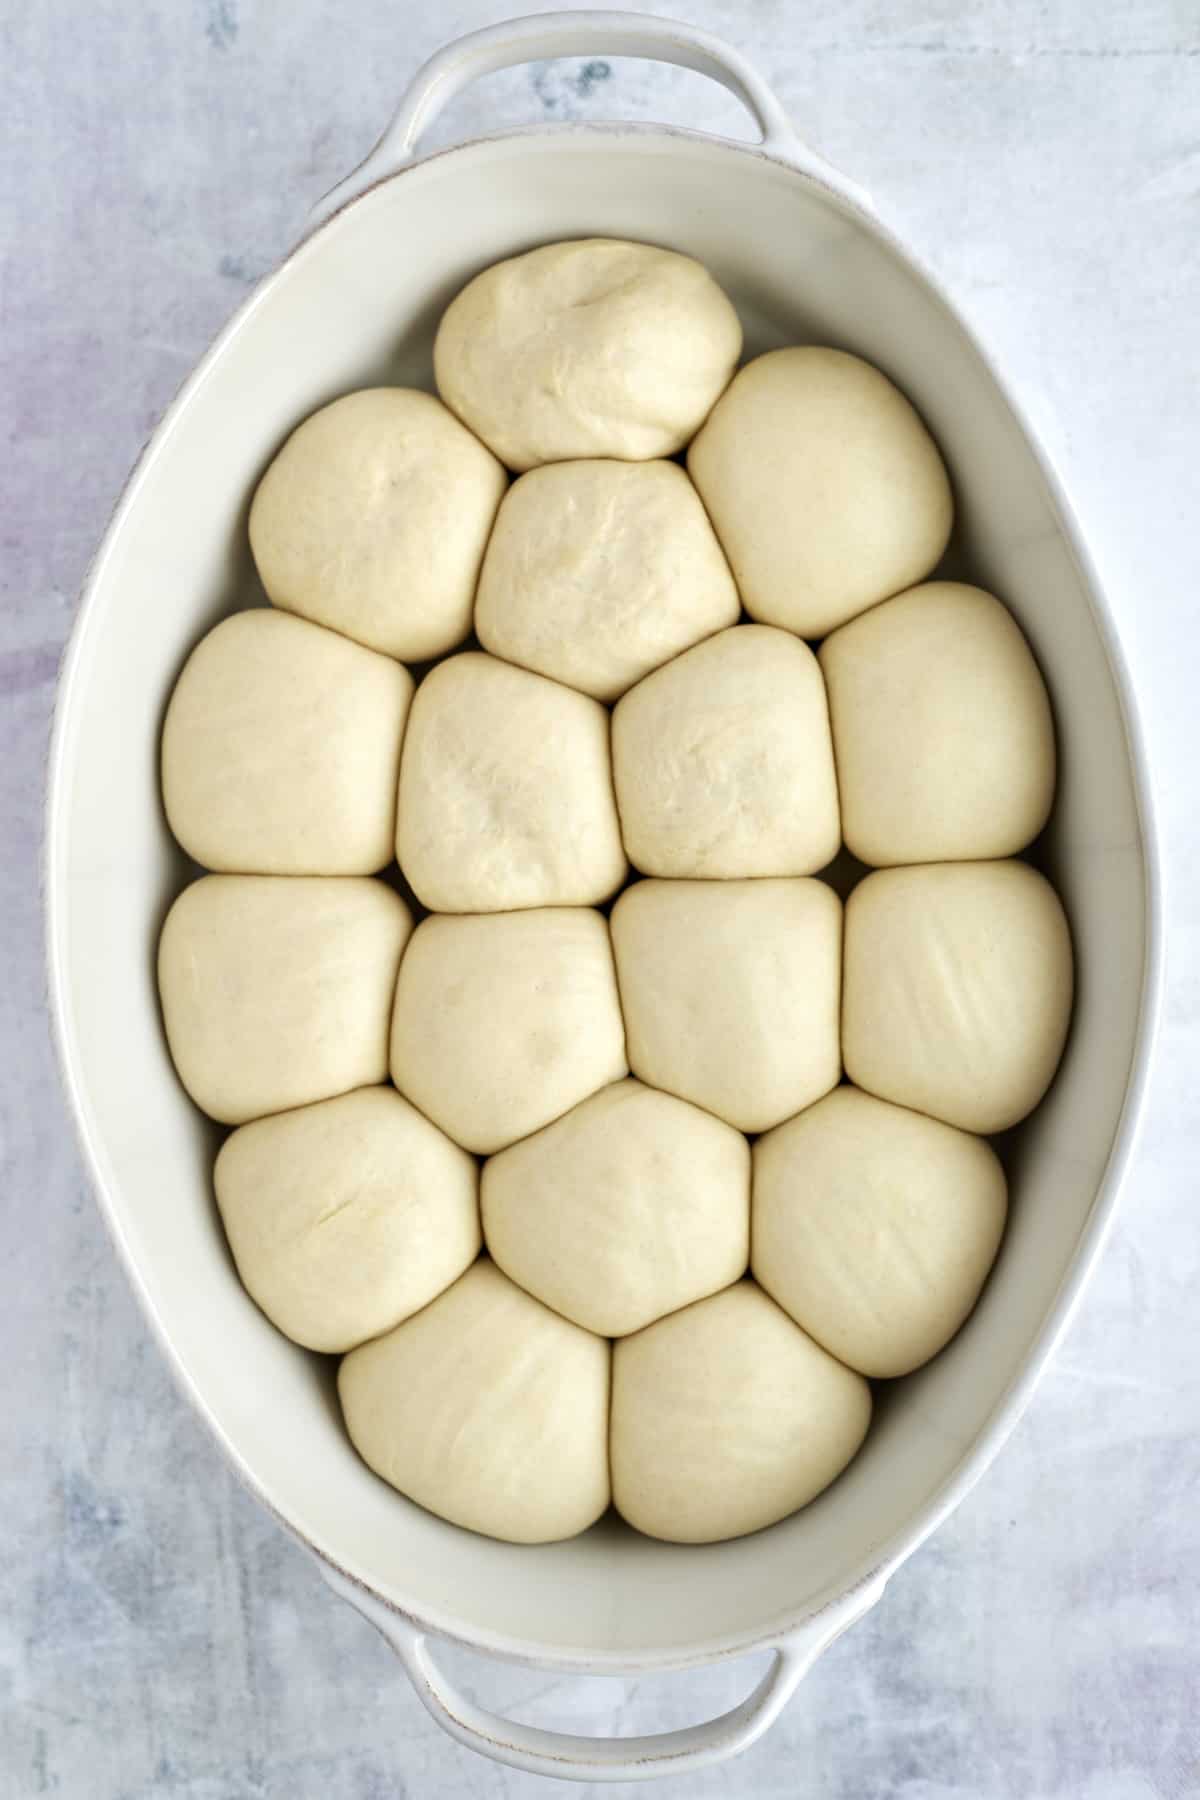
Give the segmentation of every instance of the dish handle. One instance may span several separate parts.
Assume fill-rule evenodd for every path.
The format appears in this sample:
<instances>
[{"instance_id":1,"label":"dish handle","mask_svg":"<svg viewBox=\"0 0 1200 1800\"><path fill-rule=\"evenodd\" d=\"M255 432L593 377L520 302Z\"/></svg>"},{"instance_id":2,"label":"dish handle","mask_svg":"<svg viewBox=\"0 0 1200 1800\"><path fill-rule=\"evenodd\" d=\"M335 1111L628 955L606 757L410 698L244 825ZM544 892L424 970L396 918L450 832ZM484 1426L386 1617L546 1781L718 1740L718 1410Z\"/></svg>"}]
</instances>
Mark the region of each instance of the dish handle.
<instances>
[{"instance_id":1,"label":"dish handle","mask_svg":"<svg viewBox=\"0 0 1200 1800\"><path fill-rule=\"evenodd\" d=\"M640 57L692 69L720 83L742 103L759 129L761 147L866 211L874 211L867 195L798 138L778 98L741 53L715 35L685 23L649 15L611 11L548 12L503 21L468 34L442 47L419 69L392 120L365 159L321 198L310 215L315 225L383 179L396 174L414 159L419 138L450 100L467 85L489 73L528 62L583 55Z\"/></svg>"},{"instance_id":2,"label":"dish handle","mask_svg":"<svg viewBox=\"0 0 1200 1800\"><path fill-rule=\"evenodd\" d=\"M396 1652L422 1704L438 1724L459 1743L491 1759L528 1773L579 1781L632 1781L691 1773L733 1757L748 1747L770 1727L820 1654L877 1602L886 1586L882 1575L859 1587L801 1627L770 1645L773 1661L746 1700L719 1717L665 1733L627 1738L588 1737L561 1733L508 1720L475 1704L453 1686L434 1660L426 1632L320 1558L318 1562L327 1583L375 1627Z\"/></svg>"}]
</instances>

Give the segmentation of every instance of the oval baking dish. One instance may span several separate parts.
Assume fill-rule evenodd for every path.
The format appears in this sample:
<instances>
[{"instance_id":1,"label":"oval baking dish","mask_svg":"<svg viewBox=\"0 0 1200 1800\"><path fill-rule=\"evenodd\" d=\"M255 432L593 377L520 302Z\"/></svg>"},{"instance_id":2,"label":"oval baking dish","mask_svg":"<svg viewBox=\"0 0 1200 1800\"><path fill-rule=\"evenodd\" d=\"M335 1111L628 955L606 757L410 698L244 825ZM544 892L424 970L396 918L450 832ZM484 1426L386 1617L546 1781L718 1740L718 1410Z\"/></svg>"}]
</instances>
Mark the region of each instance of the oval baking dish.
<instances>
[{"instance_id":1,"label":"oval baking dish","mask_svg":"<svg viewBox=\"0 0 1200 1800\"><path fill-rule=\"evenodd\" d=\"M317 1556L329 1580L392 1640L428 1709L461 1741L520 1768L592 1780L680 1773L737 1751L766 1728L815 1656L880 1596L890 1573L968 1491L1010 1432L1074 1306L1106 1233L1139 1111L1159 983L1158 890L1147 774L1127 678L1100 590L1063 496L1003 384L934 282L879 222L861 193L797 142L777 103L738 54L701 31L638 15L570 12L499 24L442 51L419 74L395 121L362 167L329 198L326 219L246 301L170 407L130 481L90 573L62 677L49 778L46 881L51 999L66 1084L93 1182L137 1292L186 1391L248 1486ZM1060 747L1060 792L1044 858L1072 917L1080 978L1073 1032L1056 1086L1012 1146L1015 1202L1002 1256L974 1316L943 1355L889 1392L864 1451L834 1487L799 1514L754 1536L700 1549L654 1542L608 1520L575 1541L522 1550L456 1529L400 1498L364 1468L341 1430L329 1367L279 1337L237 1283L210 1194L211 1134L175 1081L160 1027L152 954L163 913L185 874L160 812L156 751L165 701L188 648L252 583L245 512L259 473L297 421L344 390L381 382L429 383L432 331L445 304L479 268L541 242L596 235L650 240L698 257L739 305L750 354L783 342L841 345L881 366L917 404L945 452L959 498L954 564L1006 599L1035 650L1052 695ZM686 65L722 81L749 109L763 140L752 145L661 127L546 125L470 142L420 160L413 148L428 119L467 81L504 65L566 54L640 55ZM428 1652L436 1635L557 1670L604 1672L674 1669L769 1646L777 1652L759 1688L726 1717L652 1740L588 1740L554 1735L487 1715L452 1690Z\"/></svg>"}]
</instances>

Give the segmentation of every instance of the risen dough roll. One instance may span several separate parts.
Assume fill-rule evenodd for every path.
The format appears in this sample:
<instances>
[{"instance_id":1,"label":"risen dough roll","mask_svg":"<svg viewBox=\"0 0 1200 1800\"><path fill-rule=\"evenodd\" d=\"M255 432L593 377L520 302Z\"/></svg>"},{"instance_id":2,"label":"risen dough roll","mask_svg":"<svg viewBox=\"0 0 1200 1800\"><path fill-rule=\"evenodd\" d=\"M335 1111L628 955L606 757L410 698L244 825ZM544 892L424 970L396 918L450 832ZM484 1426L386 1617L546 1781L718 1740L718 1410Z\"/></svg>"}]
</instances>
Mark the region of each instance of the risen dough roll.
<instances>
[{"instance_id":1,"label":"risen dough roll","mask_svg":"<svg viewBox=\"0 0 1200 1800\"><path fill-rule=\"evenodd\" d=\"M317 625L260 607L224 619L192 651L171 696L162 736L162 792L169 825L184 849L205 867L218 871L294 875L371 874L392 860L400 747L414 683L402 666Z\"/></svg>"},{"instance_id":2,"label":"risen dough roll","mask_svg":"<svg viewBox=\"0 0 1200 1800\"><path fill-rule=\"evenodd\" d=\"M490 1159L484 1168L482 1190L484 1231L492 1258L519 1284L573 1321L607 1337L636 1331L658 1317L730 1284L744 1273L749 1253L749 1151L744 1137L710 1115L674 1097L628 1079L605 1088L548 1127Z\"/></svg>"},{"instance_id":3,"label":"risen dough roll","mask_svg":"<svg viewBox=\"0 0 1200 1800\"><path fill-rule=\"evenodd\" d=\"M389 1016L400 957L413 925L407 906L386 884L366 877L281 879L267 876L211 875L185 888L168 913L159 942L158 979L168 1044L182 1084L202 1111L229 1125L307 1104L386 1079Z\"/></svg>"},{"instance_id":4,"label":"risen dough roll","mask_svg":"<svg viewBox=\"0 0 1200 1800\"><path fill-rule=\"evenodd\" d=\"M609 1344L563 1319L526 1294L486 1260L478 1262L439 1298L393 1331L352 1351L341 1363L337 1384L347 1427L356 1449L373 1470L403 1493L450 1522L508 1541L527 1544L560 1540L584 1530L604 1512L610 1499L607 1448L610 1354Z\"/></svg>"},{"instance_id":5,"label":"risen dough roll","mask_svg":"<svg viewBox=\"0 0 1200 1800\"><path fill-rule=\"evenodd\" d=\"M877 368L853 356L828 348L804 347L771 351L743 367L689 449L688 466L728 557L748 612L756 619L787 628L804 637L820 637L868 607L924 578L947 546L953 511L949 482L937 448L910 403Z\"/></svg>"},{"instance_id":6,"label":"risen dough roll","mask_svg":"<svg viewBox=\"0 0 1200 1800\"><path fill-rule=\"evenodd\" d=\"M553 464L530 472L513 485L502 503L483 564L476 603L476 631L487 650L604 701L612 701L653 668L739 617L740 601L729 569L695 489L677 464L659 461L636 464L596 460Z\"/></svg>"},{"instance_id":7,"label":"risen dough roll","mask_svg":"<svg viewBox=\"0 0 1200 1800\"><path fill-rule=\"evenodd\" d=\"M244 1125L227 1139L216 1160L214 1182L223 1222L243 1284L272 1322L291 1339L319 1352L342 1352L397 1325L440 1293L473 1261L480 1247L476 1163L391 1088L373 1087Z\"/></svg>"},{"instance_id":8,"label":"risen dough roll","mask_svg":"<svg viewBox=\"0 0 1200 1800\"><path fill-rule=\"evenodd\" d=\"M477 572L507 477L496 460L435 397L412 389L375 388L349 394L314 413L293 432L264 475L255 494L249 518L250 544L267 594L276 606L327 626L391 656L417 662L443 653L468 636Z\"/></svg>"},{"instance_id":9,"label":"risen dough roll","mask_svg":"<svg viewBox=\"0 0 1200 1800\"><path fill-rule=\"evenodd\" d=\"M1025 847L1046 823L1054 793L1056 748L1047 691L1028 645L1008 610L988 593L962 584L938 582L917 587L869 611L832 634L821 646L820 659L829 693L846 843L857 856L873 866L1007 856Z\"/></svg>"},{"instance_id":10,"label":"risen dough roll","mask_svg":"<svg viewBox=\"0 0 1200 1800\"><path fill-rule=\"evenodd\" d=\"M607 924L599 913L581 908L425 919L415 931L401 970L392 1024L391 1069L396 1086L455 1140L469 1150L487 1155L542 1127L603 1086L629 1073Z\"/></svg>"},{"instance_id":11,"label":"risen dough roll","mask_svg":"<svg viewBox=\"0 0 1200 1800\"><path fill-rule=\"evenodd\" d=\"M605 900L621 885L627 871L612 787L608 715L599 703L542 677L484 655L469 652L439 665L420 687L414 700L401 763L397 834L397 859L421 902L434 911L463 913L501 911L537 906L586 905Z\"/></svg>"},{"instance_id":12,"label":"risen dough roll","mask_svg":"<svg viewBox=\"0 0 1200 1800\"><path fill-rule=\"evenodd\" d=\"M741 625L720 632L647 677L618 702L612 724L614 778L625 848L635 867L653 876L719 879L813 873L829 862L840 845L838 795L824 683L813 651L790 634L769 627Z\"/></svg>"},{"instance_id":13,"label":"risen dough roll","mask_svg":"<svg viewBox=\"0 0 1200 1800\"><path fill-rule=\"evenodd\" d=\"M918 1368L949 1341L973 1308L1001 1241L1006 1212L1006 1181L998 1158L986 1142L939 1122L843 1085L797 1117L759 1138L754 1146L752 1271L760 1284L798 1323L839 1360L871 1377L896 1377Z\"/></svg>"},{"instance_id":14,"label":"risen dough roll","mask_svg":"<svg viewBox=\"0 0 1200 1800\"><path fill-rule=\"evenodd\" d=\"M767 879L723 882L645 880L624 892L612 912L611 925L632 1070L641 1080L700 1105L744 1132L762 1132L820 1097L838 1082L841 1070L838 1031L842 905L830 888L815 879Z\"/></svg>"},{"instance_id":15,"label":"risen dough roll","mask_svg":"<svg viewBox=\"0 0 1200 1800\"><path fill-rule=\"evenodd\" d=\"M607 238L547 245L485 269L456 297L442 318L434 348L435 377L442 398L509 468L522 472L544 462L604 456L636 461L669 456L687 444L730 379L741 351L741 326L729 300L699 263L671 251Z\"/></svg>"},{"instance_id":16,"label":"risen dough roll","mask_svg":"<svg viewBox=\"0 0 1200 1800\"><path fill-rule=\"evenodd\" d=\"M751 1282L743 1282L664 1319L614 1345L611 1450L613 1497L619 1512L636 1529L669 1542L706 1543L736 1537L774 1523L810 1501L838 1475L858 1450L870 1420L871 1398L867 1382L832 1358Z\"/></svg>"},{"instance_id":17,"label":"risen dough roll","mask_svg":"<svg viewBox=\"0 0 1200 1800\"><path fill-rule=\"evenodd\" d=\"M969 1131L990 1134L1014 1125L1036 1106L1053 1078L1065 1041L1072 1004L1072 951L1067 921L1055 891L1041 875L1019 860L932 865L877 871L856 887L846 907L843 1030L846 1072L856 1086Z\"/></svg>"}]
</instances>

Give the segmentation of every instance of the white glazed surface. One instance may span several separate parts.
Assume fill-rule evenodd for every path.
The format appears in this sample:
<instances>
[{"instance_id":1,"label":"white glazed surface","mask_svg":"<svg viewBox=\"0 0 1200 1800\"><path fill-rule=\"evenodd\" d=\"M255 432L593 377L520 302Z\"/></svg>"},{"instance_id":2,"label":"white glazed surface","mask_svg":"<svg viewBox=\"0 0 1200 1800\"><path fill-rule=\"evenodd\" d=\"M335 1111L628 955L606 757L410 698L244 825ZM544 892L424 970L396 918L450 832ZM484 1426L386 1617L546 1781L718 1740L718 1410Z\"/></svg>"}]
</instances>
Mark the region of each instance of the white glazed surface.
<instances>
[{"instance_id":1,"label":"white glazed surface","mask_svg":"<svg viewBox=\"0 0 1200 1800\"><path fill-rule=\"evenodd\" d=\"M293 1654L294 1658L299 1658L300 1654L307 1648L303 1645L299 1645ZM927 1565L928 1567L928 1560Z\"/></svg>"}]
</instances>

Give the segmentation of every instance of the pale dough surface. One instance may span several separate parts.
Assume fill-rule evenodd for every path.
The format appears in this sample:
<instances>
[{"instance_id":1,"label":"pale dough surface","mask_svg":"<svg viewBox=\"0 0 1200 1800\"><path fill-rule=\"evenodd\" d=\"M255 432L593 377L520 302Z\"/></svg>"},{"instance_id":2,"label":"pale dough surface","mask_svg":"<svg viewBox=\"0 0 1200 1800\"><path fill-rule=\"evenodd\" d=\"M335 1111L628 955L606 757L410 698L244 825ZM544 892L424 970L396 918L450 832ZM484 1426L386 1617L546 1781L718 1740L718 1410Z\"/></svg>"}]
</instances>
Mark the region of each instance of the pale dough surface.
<instances>
[{"instance_id":1,"label":"pale dough surface","mask_svg":"<svg viewBox=\"0 0 1200 1800\"><path fill-rule=\"evenodd\" d=\"M808 1503L840 1473L860 1447L871 1417L871 1395L866 1381L831 1357L753 1283L745 1281L655 1323L614 1345L611 1444L613 1498L628 1523L653 1537L681 1543L717 1542L765 1527Z\"/></svg>"},{"instance_id":2,"label":"pale dough surface","mask_svg":"<svg viewBox=\"0 0 1200 1800\"><path fill-rule=\"evenodd\" d=\"M741 369L688 451L688 465L731 565L747 611L756 619L787 628L808 639L822 636L866 608L923 579L940 559L949 537L953 508L950 486L938 449L909 401L880 371L859 358L826 347L801 347L769 351Z\"/></svg>"},{"instance_id":3,"label":"pale dough surface","mask_svg":"<svg viewBox=\"0 0 1200 1800\"><path fill-rule=\"evenodd\" d=\"M608 238L550 244L487 268L466 286L443 314L434 349L435 376L441 397L511 470L524 471L543 463L597 457L642 460L669 456L686 445L732 376L742 347L741 325L730 301L700 264L673 251Z\"/></svg>"},{"instance_id":4,"label":"pale dough surface","mask_svg":"<svg viewBox=\"0 0 1200 1800\"><path fill-rule=\"evenodd\" d=\"M1072 1006L1073 970L1070 933L1062 905L1048 881L1020 860L953 863L876 871L855 889L846 906L843 1029L846 1074L860 1088L973 1132L991 1134L1015 1124L1036 1106L1052 1080L1065 1042Z\"/></svg>"},{"instance_id":5,"label":"pale dough surface","mask_svg":"<svg viewBox=\"0 0 1200 1800\"><path fill-rule=\"evenodd\" d=\"M369 1087L242 1126L227 1139L216 1159L214 1183L222 1220L243 1284L272 1322L293 1340L316 1351L340 1353L386 1331L427 1304L461 1274L480 1250L476 1162L390 1087Z\"/></svg>"},{"instance_id":6,"label":"pale dough surface","mask_svg":"<svg viewBox=\"0 0 1200 1800\"><path fill-rule=\"evenodd\" d=\"M249 521L251 547L266 592L275 605L334 629L374 649L410 661L425 660L451 649L468 635L476 583L484 549L508 477L494 457L435 397L409 388L373 388L346 395L310 416L294 431L267 470L254 496Z\"/></svg>"},{"instance_id":7,"label":"pale dough surface","mask_svg":"<svg viewBox=\"0 0 1200 1800\"><path fill-rule=\"evenodd\" d=\"M516 1282L574 1322L610 1338L638 1330L660 1316L730 1284L744 1274L749 1254L749 1148L741 1133L675 1097L627 1080L608 1086L541 1131L491 1158L484 1167L482 1185L483 1225L490 1255Z\"/></svg>"},{"instance_id":8,"label":"pale dough surface","mask_svg":"<svg viewBox=\"0 0 1200 1800\"><path fill-rule=\"evenodd\" d=\"M1046 689L1031 650L1007 607L988 593L960 583L937 582L921 585L868 611L827 637L819 650L833 725L845 841L853 853L872 866L1006 857L1024 848L1043 828L1053 802L1056 767L1054 728Z\"/></svg>"},{"instance_id":9,"label":"pale dough surface","mask_svg":"<svg viewBox=\"0 0 1200 1800\"><path fill-rule=\"evenodd\" d=\"M392 861L401 742L414 686L403 666L329 630L269 608L254 608L225 618L193 649L175 687L163 726L161 764L163 800L173 834L192 858L214 871L290 875L372 874Z\"/></svg>"},{"instance_id":10,"label":"pale dough surface","mask_svg":"<svg viewBox=\"0 0 1200 1800\"><path fill-rule=\"evenodd\" d=\"M401 761L396 850L401 867L423 905L442 913L475 913L529 907L590 905L610 898L628 873L612 786L608 714L598 702L542 677L480 653L465 653L440 664L420 686L413 703Z\"/></svg>"},{"instance_id":11,"label":"pale dough surface","mask_svg":"<svg viewBox=\"0 0 1200 1800\"><path fill-rule=\"evenodd\" d=\"M434 915L419 924L403 961L392 1022L391 1071L396 1086L457 1142L475 1153L490 1154L545 1125L601 1087L629 1073L607 921L595 910L577 908L452 917Z\"/></svg>"},{"instance_id":12,"label":"pale dough surface","mask_svg":"<svg viewBox=\"0 0 1200 1800\"><path fill-rule=\"evenodd\" d=\"M842 908L837 896L823 882L801 878L719 882L646 880L625 891L612 911L611 924L632 1072L643 1081L694 1102L744 1132L764 1131L819 1098L838 1082L841 1071L838 1025Z\"/></svg>"},{"instance_id":13,"label":"pale dough surface","mask_svg":"<svg viewBox=\"0 0 1200 1800\"><path fill-rule=\"evenodd\" d=\"M168 913L159 942L158 977L167 1040L181 1082L196 1104L213 1118L234 1125L386 1080L389 1020L400 958L412 928L411 912L390 886L368 877L282 879L268 876L209 875L183 889Z\"/></svg>"},{"instance_id":14,"label":"pale dough surface","mask_svg":"<svg viewBox=\"0 0 1200 1800\"><path fill-rule=\"evenodd\" d=\"M758 1282L799 1325L842 1362L870 1377L894 1378L921 1366L947 1343L971 1311L998 1250L1006 1217L1006 1180L993 1148L980 1138L842 1085L806 1111L758 1139L753 1148L752 1271Z\"/></svg>"},{"instance_id":15,"label":"pale dough surface","mask_svg":"<svg viewBox=\"0 0 1200 1800\"><path fill-rule=\"evenodd\" d=\"M560 681L602 701L612 701L650 671L699 640L738 620L741 599L701 502L685 473L675 463L587 460L546 465L519 478L504 497L485 557L476 600L475 627L484 647L500 657Z\"/></svg>"},{"instance_id":16,"label":"pale dough surface","mask_svg":"<svg viewBox=\"0 0 1200 1800\"><path fill-rule=\"evenodd\" d=\"M593 1523L609 1505L608 1422L611 1352L607 1342L560 1317L514 1285L487 1260L480 1260L428 1307L387 1334L352 1351L341 1363L337 1385L348 1430L360 1455L382 1478L425 1508L457 1524L513 1543L543 1543L573 1536Z\"/></svg>"},{"instance_id":17,"label":"pale dough surface","mask_svg":"<svg viewBox=\"0 0 1200 1800\"><path fill-rule=\"evenodd\" d=\"M838 792L825 688L814 652L791 634L768 626L739 624L707 639L648 676L622 698L614 710L612 728L614 780L625 848L636 869L660 877L722 879L813 874L833 859L840 842Z\"/></svg>"}]
</instances>

